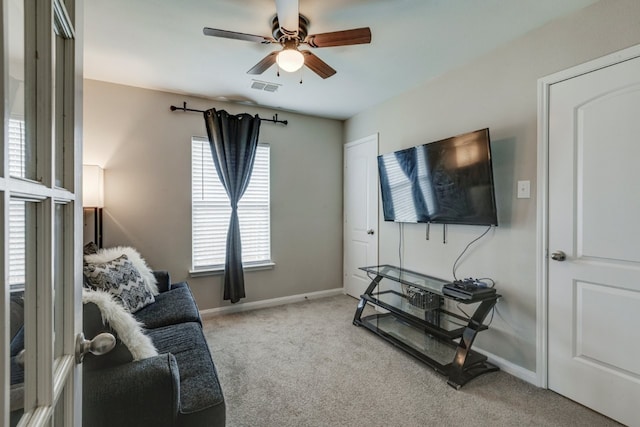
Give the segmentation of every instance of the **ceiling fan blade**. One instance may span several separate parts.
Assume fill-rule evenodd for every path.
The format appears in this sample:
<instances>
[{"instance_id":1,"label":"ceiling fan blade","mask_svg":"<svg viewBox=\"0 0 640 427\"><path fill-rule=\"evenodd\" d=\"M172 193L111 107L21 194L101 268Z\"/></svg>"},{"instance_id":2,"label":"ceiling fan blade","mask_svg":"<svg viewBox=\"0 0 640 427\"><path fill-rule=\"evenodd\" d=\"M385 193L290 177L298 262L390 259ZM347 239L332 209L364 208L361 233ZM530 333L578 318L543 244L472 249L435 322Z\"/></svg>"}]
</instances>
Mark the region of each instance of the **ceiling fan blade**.
<instances>
[{"instance_id":1,"label":"ceiling fan blade","mask_svg":"<svg viewBox=\"0 0 640 427\"><path fill-rule=\"evenodd\" d=\"M279 51L274 51L269 54L248 71L247 70L247 74L252 74L256 75L261 74L273 65L276 61L276 57Z\"/></svg>"},{"instance_id":2,"label":"ceiling fan blade","mask_svg":"<svg viewBox=\"0 0 640 427\"><path fill-rule=\"evenodd\" d=\"M369 27L364 27L355 29L332 32L310 35L303 41L312 47L329 47L362 44L367 44L371 42L371 32Z\"/></svg>"},{"instance_id":3,"label":"ceiling fan blade","mask_svg":"<svg viewBox=\"0 0 640 427\"><path fill-rule=\"evenodd\" d=\"M203 30L203 34L209 36L219 37L240 40L255 42L266 44L274 43L277 41L270 37L260 36L237 32L204 27Z\"/></svg>"},{"instance_id":4,"label":"ceiling fan blade","mask_svg":"<svg viewBox=\"0 0 640 427\"><path fill-rule=\"evenodd\" d=\"M294 35L298 33L299 21L299 4L298 0L276 0L276 11L281 32L286 35Z\"/></svg>"},{"instance_id":5,"label":"ceiling fan blade","mask_svg":"<svg viewBox=\"0 0 640 427\"><path fill-rule=\"evenodd\" d=\"M336 73L336 71L313 53L305 50L300 52L305 56L305 65L309 68L314 72L324 79L330 77Z\"/></svg>"}]
</instances>

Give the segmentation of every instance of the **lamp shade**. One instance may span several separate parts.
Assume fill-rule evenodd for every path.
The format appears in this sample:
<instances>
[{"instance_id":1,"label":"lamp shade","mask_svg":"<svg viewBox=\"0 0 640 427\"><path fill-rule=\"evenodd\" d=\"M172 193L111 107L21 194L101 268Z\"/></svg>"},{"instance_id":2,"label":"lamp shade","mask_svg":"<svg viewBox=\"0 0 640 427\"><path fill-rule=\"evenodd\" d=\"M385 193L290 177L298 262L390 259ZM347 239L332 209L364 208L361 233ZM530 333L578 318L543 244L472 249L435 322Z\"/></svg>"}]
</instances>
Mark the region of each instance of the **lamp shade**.
<instances>
[{"instance_id":1,"label":"lamp shade","mask_svg":"<svg viewBox=\"0 0 640 427\"><path fill-rule=\"evenodd\" d=\"M83 207L92 208L104 208L104 172L102 168L96 165L83 165Z\"/></svg>"},{"instance_id":2,"label":"lamp shade","mask_svg":"<svg viewBox=\"0 0 640 427\"><path fill-rule=\"evenodd\" d=\"M304 64L304 57L302 53L296 49L292 48L286 48L279 52L276 58L276 61L279 67L285 71L290 72L294 72L300 69Z\"/></svg>"}]
</instances>

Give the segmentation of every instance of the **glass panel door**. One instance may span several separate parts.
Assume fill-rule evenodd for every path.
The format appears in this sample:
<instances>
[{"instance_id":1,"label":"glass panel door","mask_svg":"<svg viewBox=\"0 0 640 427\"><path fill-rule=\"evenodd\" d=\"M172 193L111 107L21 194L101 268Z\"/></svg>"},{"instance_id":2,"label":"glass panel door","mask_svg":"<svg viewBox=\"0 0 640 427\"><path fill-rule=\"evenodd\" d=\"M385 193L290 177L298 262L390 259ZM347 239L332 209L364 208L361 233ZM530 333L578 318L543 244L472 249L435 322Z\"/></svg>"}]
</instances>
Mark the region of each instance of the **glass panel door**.
<instances>
[{"instance_id":1,"label":"glass panel door","mask_svg":"<svg viewBox=\"0 0 640 427\"><path fill-rule=\"evenodd\" d=\"M68 426L81 424L79 368L75 362L75 338L81 329L81 245L82 215L81 198L75 189L81 189L81 151L79 147L82 128L78 118L81 107L81 67L76 67L76 61L81 62L81 47L77 42L74 24L76 5L75 0L0 0L2 25L2 86L5 102L0 104L3 120L3 131L0 141L0 195L0 216L4 225L0 230L0 270L6 279L0 298L0 315L3 326L0 337L3 343L0 355L0 395L2 402L0 425L17 426Z\"/></svg>"},{"instance_id":2,"label":"glass panel door","mask_svg":"<svg viewBox=\"0 0 640 427\"><path fill-rule=\"evenodd\" d=\"M59 203L55 205L54 220L54 248L53 257L54 275L53 279L54 293L53 333L54 343L54 360L59 361L64 355L64 327L66 302L65 293L65 284L68 280L67 270L64 257L66 240L65 227L65 211L68 206Z\"/></svg>"},{"instance_id":3,"label":"glass panel door","mask_svg":"<svg viewBox=\"0 0 640 427\"><path fill-rule=\"evenodd\" d=\"M11 199L9 203L9 231L8 235L9 255L9 278L8 282L10 298L10 333L7 347L10 367L10 427L15 426L24 412L25 404L25 380L33 376L32 366L26 363L28 357L34 353L34 346L30 334L34 326L31 319L26 316L25 309L30 306L33 298L35 278L33 269L26 269L32 262L33 250L36 244L35 234L31 231L35 230L36 210L33 203L17 199Z\"/></svg>"}]
</instances>

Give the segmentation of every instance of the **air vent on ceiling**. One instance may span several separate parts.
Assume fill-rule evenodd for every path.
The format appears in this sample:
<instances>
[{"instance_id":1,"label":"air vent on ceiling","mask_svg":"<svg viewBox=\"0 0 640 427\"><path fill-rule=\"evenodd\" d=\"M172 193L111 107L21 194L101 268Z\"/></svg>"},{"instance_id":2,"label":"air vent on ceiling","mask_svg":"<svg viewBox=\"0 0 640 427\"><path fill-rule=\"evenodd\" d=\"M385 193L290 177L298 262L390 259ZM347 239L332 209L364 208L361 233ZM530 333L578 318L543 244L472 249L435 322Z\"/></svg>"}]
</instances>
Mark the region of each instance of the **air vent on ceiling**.
<instances>
[{"instance_id":1,"label":"air vent on ceiling","mask_svg":"<svg viewBox=\"0 0 640 427\"><path fill-rule=\"evenodd\" d=\"M263 90L269 92L276 92L278 89L280 85L279 84L261 81L256 80L252 80L251 88L254 89L259 90Z\"/></svg>"}]
</instances>

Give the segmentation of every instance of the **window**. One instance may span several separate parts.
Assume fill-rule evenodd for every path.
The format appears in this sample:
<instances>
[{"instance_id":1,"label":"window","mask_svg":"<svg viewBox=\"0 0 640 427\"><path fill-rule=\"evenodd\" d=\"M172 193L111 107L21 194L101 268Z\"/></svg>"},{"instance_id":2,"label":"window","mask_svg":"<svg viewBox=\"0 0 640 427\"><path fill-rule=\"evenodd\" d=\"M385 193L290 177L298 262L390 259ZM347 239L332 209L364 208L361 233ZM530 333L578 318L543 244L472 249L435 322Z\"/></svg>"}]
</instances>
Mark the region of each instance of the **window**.
<instances>
[{"instance_id":1,"label":"window","mask_svg":"<svg viewBox=\"0 0 640 427\"><path fill-rule=\"evenodd\" d=\"M11 290L23 290L25 281L26 255L26 202L18 200L11 200L9 210L9 284Z\"/></svg>"},{"instance_id":2,"label":"window","mask_svg":"<svg viewBox=\"0 0 640 427\"><path fill-rule=\"evenodd\" d=\"M20 200L15 200L11 199L9 209L9 264L8 268L9 272L9 285L12 290L21 290L24 288L25 276L25 254L26 248L25 244L26 222L25 202ZM9 119L9 172L11 176L25 178L25 154L26 150L25 143L25 120Z\"/></svg>"},{"instance_id":3,"label":"window","mask_svg":"<svg viewBox=\"0 0 640 427\"><path fill-rule=\"evenodd\" d=\"M9 176L25 178L26 176L26 162L25 158L26 152L25 124L24 120L13 119L9 119Z\"/></svg>"},{"instance_id":4,"label":"window","mask_svg":"<svg viewBox=\"0 0 640 427\"><path fill-rule=\"evenodd\" d=\"M231 210L227 194L216 172L208 140L204 138L194 137L192 141L192 264L193 272L217 269L224 265L226 253L226 239ZM270 147L265 144L259 144L249 185L238 206L242 245L243 262L245 266L271 264L270 242Z\"/></svg>"}]
</instances>

